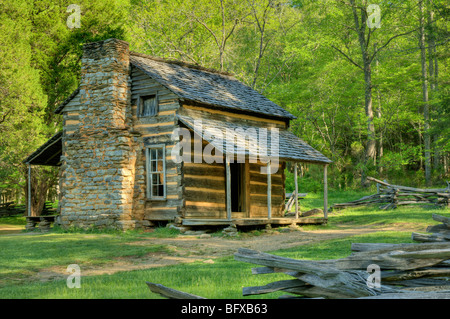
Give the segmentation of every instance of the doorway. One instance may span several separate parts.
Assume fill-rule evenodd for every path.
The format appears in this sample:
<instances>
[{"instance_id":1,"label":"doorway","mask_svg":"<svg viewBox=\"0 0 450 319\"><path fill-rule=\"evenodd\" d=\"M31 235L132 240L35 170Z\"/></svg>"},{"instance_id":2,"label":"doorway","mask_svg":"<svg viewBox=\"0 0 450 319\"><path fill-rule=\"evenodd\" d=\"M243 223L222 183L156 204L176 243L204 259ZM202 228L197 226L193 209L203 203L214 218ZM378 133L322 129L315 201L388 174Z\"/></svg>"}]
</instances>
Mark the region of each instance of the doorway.
<instances>
[{"instance_id":1,"label":"doorway","mask_svg":"<svg viewBox=\"0 0 450 319\"><path fill-rule=\"evenodd\" d=\"M234 213L245 213L247 210L247 193L248 191L246 185L247 178L246 177L246 167L245 163L230 163L230 167L231 193L231 211ZM236 214L234 214L237 218Z\"/></svg>"}]
</instances>

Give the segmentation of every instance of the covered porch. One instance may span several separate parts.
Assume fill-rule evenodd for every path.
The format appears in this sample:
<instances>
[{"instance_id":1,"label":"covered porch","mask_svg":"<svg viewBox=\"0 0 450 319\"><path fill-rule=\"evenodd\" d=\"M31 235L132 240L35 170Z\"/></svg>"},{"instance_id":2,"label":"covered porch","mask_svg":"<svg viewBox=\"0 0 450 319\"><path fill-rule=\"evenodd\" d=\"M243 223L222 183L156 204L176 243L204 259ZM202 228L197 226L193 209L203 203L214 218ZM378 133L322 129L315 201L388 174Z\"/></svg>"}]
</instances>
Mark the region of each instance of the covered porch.
<instances>
[{"instance_id":1,"label":"covered porch","mask_svg":"<svg viewBox=\"0 0 450 319\"><path fill-rule=\"evenodd\" d=\"M212 213L206 211L202 214L191 214L183 216L181 224L185 226L214 226L227 225L244 226L267 225L288 225L325 224L328 219L328 199L327 168L331 161L323 155L283 127L269 126L258 126L259 123L232 118L224 118L205 112L185 111L177 115L181 123L203 139L203 145L209 144L220 153L223 160L224 176L223 186L225 190L215 205L207 203ZM305 217L301 215L298 195L299 193L298 163L309 163L323 166L324 190L323 216ZM292 163L295 177L295 186L294 195L291 202L295 208L293 216L286 216L285 175L284 170L288 162ZM232 136L233 142L229 144L229 132L240 132ZM219 207L223 207L223 211L219 214L214 212ZM210 191L220 193L222 189L218 188ZM196 165L206 167L211 164L203 163ZM241 163L241 169L236 169L236 163ZM186 190L193 185L184 184ZM261 135L266 143L261 143ZM261 154L269 155L261 158ZM241 178L235 175L241 173ZM203 193L206 201L207 194ZM264 133L258 130L266 130ZM205 182L208 177L204 176ZM189 175L190 171L184 173Z\"/></svg>"},{"instance_id":2,"label":"covered porch","mask_svg":"<svg viewBox=\"0 0 450 319\"><path fill-rule=\"evenodd\" d=\"M33 211L31 207L42 207L42 211L46 211L49 210L45 203L45 196L44 198L44 202L39 202L43 198L37 194L38 190L33 190L32 185L32 167L36 165L39 166L48 166L57 167L61 166L62 144L62 131L55 134L22 162L27 165L27 218L29 222L39 220L39 218L41 211ZM47 216L46 220L51 220L51 216Z\"/></svg>"}]
</instances>

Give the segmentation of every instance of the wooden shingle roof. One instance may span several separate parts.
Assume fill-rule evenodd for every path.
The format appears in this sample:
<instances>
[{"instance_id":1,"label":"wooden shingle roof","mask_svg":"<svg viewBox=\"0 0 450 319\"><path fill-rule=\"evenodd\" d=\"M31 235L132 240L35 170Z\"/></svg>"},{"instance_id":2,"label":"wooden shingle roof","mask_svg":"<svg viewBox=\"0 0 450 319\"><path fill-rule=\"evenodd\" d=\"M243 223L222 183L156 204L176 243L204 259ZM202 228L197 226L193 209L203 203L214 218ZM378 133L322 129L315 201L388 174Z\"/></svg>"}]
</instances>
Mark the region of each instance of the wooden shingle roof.
<instances>
[{"instance_id":1,"label":"wooden shingle roof","mask_svg":"<svg viewBox=\"0 0 450 319\"><path fill-rule=\"evenodd\" d=\"M159 58L155 58L135 53L131 53L130 58L130 62L145 73L166 87L182 99L195 102L232 110L262 114L273 117L278 117L288 119L295 119L293 115L265 97L255 90L239 81L229 74L221 72L215 72L209 69L185 64L174 61L166 61Z\"/></svg>"},{"instance_id":2,"label":"wooden shingle roof","mask_svg":"<svg viewBox=\"0 0 450 319\"><path fill-rule=\"evenodd\" d=\"M62 154L62 131L60 131L55 134L35 151L24 160L23 163L34 165L55 166L60 166L61 162L60 158Z\"/></svg>"},{"instance_id":3,"label":"wooden shingle roof","mask_svg":"<svg viewBox=\"0 0 450 319\"><path fill-rule=\"evenodd\" d=\"M249 156L260 157L261 154L277 157L281 160L325 164L330 164L332 161L298 137L286 129L271 127L262 127L243 122L240 123L222 120L207 112L189 111L185 111L177 115L178 119L185 125L212 145L218 150L224 154L231 154L235 155L242 154ZM244 135L251 132L256 132L256 142L248 144L248 135ZM226 139L228 132L235 132L233 144L227 144ZM228 145L232 145L233 149L227 149ZM260 130L266 128L265 132ZM198 125L201 120L201 127ZM220 131L219 137L216 134Z\"/></svg>"}]
</instances>

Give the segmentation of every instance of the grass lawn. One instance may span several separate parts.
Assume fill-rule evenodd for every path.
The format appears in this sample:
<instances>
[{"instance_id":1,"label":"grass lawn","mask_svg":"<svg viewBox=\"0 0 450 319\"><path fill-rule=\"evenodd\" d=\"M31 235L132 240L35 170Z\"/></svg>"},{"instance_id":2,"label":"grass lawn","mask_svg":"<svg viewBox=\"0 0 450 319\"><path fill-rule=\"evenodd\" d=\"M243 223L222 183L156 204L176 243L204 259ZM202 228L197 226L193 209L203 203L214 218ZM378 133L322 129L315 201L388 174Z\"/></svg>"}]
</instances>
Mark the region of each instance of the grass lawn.
<instances>
[{"instance_id":1,"label":"grass lawn","mask_svg":"<svg viewBox=\"0 0 450 319\"><path fill-rule=\"evenodd\" d=\"M258 296L242 297L242 288L246 286L263 285L276 280L293 279L283 274L251 275L251 268L256 265L234 261L233 256L216 259L214 264L207 264L199 262L150 269L121 272L110 275L105 275L82 277L80 289L68 288L65 280L57 280L49 282L38 282L15 284L10 284L0 288L0 298L17 298L26 299L33 298L54 299L76 298L89 299L134 299L159 298L159 296L151 293L145 284L146 281L158 283L184 291L214 299L231 299L276 298L284 293L280 292ZM286 257L308 259L313 260L339 258L350 255L350 246L352 242L385 242L396 243L411 242L409 232L384 232L379 233L323 242L316 245L309 245L294 249L280 250L272 253Z\"/></svg>"},{"instance_id":2,"label":"grass lawn","mask_svg":"<svg viewBox=\"0 0 450 319\"><path fill-rule=\"evenodd\" d=\"M160 283L170 287L209 298L228 299L250 298L242 296L242 287L266 284L275 280L288 279L286 274L251 275L251 269L254 265L234 261L233 256L215 259L213 264L198 262L142 270L124 271L109 275L81 276L81 289L69 289L66 284L66 280L56 280L45 282L31 280L31 276L40 270L77 263L85 265L100 265L108 263L118 257L129 256L143 256L151 252L165 252L169 248L163 245L134 245L135 242L154 237L172 237L178 234L167 228L161 228L152 233L130 232L110 232L102 233L97 231L85 232L80 231L64 232L60 230L46 234L0 235L0 298L45 298L85 298L112 299L159 298L145 286L145 281ZM371 225L371 227L391 226L392 231L384 231L321 242L272 252L285 257L314 260L341 258L349 255L351 242L362 242L411 243L411 227L423 231L429 225L438 224L430 218L434 212L448 217L450 213L449 209L417 208L405 207L396 210L384 211L369 207L361 207L330 213L328 226L308 226L303 229L337 229L342 226L350 228ZM352 200L367 195L363 193L346 194L343 198L342 194L330 192L330 204ZM322 200L321 195L308 194L308 198L301 202L302 210L321 206ZM252 298L274 298L285 293L278 292L271 295L252 296ZM0 224L22 224L12 217L9 221L0 219ZM403 230L405 225L409 227L408 231Z\"/></svg>"}]
</instances>

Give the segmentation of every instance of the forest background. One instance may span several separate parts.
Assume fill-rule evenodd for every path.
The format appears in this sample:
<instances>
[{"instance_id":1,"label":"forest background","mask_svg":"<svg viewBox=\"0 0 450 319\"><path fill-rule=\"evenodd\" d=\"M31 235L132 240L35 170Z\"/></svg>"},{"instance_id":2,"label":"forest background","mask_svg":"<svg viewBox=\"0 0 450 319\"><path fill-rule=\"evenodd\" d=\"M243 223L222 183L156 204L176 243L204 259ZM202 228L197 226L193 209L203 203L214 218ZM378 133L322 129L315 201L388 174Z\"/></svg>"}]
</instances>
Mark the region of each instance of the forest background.
<instances>
[{"instance_id":1,"label":"forest background","mask_svg":"<svg viewBox=\"0 0 450 319\"><path fill-rule=\"evenodd\" d=\"M140 0L54 0L0 0L0 201L26 202L27 168L22 161L62 127L62 119L52 111L78 87L80 76L80 64L83 44L113 37L130 42L130 50L166 58L179 60L233 73L235 77L298 117L291 123L290 130L332 160L328 173L329 187L339 190L367 188L367 176L385 179L391 183L412 186L447 186L450 161L449 32L450 4L444 0L376 0L372 3L365 0L165 0L144 1ZM32 172L32 192L36 198L56 199L57 169L34 166ZM313 192L322 189L322 169L306 164L301 166L300 190ZM288 166L287 191L292 187L292 175Z\"/></svg>"}]
</instances>

